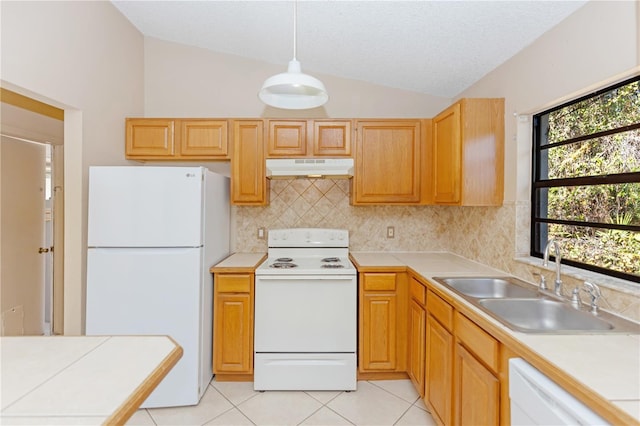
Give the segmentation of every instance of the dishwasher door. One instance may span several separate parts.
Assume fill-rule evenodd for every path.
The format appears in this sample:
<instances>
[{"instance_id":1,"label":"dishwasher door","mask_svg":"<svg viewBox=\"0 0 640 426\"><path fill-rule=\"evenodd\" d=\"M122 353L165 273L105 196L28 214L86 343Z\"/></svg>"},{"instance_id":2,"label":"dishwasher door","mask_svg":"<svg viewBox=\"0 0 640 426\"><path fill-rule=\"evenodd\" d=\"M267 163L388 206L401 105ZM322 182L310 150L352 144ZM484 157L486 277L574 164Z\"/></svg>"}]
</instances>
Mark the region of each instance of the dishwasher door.
<instances>
[{"instance_id":1,"label":"dishwasher door","mask_svg":"<svg viewBox=\"0 0 640 426\"><path fill-rule=\"evenodd\" d=\"M520 358L509 359L509 394L511 402L511 425L610 425L579 400L578 400L532 366Z\"/></svg>"}]
</instances>

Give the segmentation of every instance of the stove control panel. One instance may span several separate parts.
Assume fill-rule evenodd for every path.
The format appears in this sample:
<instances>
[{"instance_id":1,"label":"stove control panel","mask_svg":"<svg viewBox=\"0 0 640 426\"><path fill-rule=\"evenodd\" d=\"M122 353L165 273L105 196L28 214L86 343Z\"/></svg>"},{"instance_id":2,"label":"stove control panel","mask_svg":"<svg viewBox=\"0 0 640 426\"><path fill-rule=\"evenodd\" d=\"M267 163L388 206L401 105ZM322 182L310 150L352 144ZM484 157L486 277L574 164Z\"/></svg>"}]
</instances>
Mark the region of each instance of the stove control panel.
<instances>
[{"instance_id":1,"label":"stove control panel","mask_svg":"<svg viewBox=\"0 0 640 426\"><path fill-rule=\"evenodd\" d=\"M349 241L349 237L348 230L340 229L312 228L291 228L289 229L278 229L270 230L268 236L268 247L348 247Z\"/></svg>"}]
</instances>

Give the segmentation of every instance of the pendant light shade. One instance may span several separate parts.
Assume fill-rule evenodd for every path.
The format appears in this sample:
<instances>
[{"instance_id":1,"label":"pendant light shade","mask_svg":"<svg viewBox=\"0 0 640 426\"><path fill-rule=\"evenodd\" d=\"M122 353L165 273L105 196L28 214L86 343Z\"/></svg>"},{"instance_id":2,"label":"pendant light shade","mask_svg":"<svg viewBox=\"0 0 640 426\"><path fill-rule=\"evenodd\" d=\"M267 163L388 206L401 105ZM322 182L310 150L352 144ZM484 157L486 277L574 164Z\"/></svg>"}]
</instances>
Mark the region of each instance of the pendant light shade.
<instances>
[{"instance_id":1,"label":"pendant light shade","mask_svg":"<svg viewBox=\"0 0 640 426\"><path fill-rule=\"evenodd\" d=\"M294 2L294 54L293 58L289 63L287 72L275 75L267 79L264 83L258 95L261 100L266 104L277 108L288 109L308 109L321 106L327 102L328 96L326 89L322 82L314 77L301 72L301 67L300 63L296 58L297 6L297 2Z\"/></svg>"}]
</instances>

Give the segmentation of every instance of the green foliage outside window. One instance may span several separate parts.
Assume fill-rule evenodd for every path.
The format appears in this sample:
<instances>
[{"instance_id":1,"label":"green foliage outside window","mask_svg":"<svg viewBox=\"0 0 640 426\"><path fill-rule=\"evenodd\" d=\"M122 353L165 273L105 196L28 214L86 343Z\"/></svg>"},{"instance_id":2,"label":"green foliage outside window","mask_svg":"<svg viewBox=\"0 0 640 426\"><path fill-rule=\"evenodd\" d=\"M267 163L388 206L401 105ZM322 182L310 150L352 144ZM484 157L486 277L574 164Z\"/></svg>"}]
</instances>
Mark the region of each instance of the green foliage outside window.
<instances>
[{"instance_id":1,"label":"green foliage outside window","mask_svg":"<svg viewBox=\"0 0 640 426\"><path fill-rule=\"evenodd\" d=\"M542 164L539 180L564 180L557 186L550 185L539 189L541 207L539 212L540 217L551 220L547 227L548 238L556 237L562 245L563 257L582 263L634 275L640 277L640 232L632 227L640 225L640 127L640 83L637 79L628 84L547 113L542 115L548 124L540 141L539 160ZM553 223L553 220L587 222L589 226ZM617 180L603 180L575 179L623 175ZM596 224L608 224L623 225L618 229L607 229Z\"/></svg>"}]
</instances>

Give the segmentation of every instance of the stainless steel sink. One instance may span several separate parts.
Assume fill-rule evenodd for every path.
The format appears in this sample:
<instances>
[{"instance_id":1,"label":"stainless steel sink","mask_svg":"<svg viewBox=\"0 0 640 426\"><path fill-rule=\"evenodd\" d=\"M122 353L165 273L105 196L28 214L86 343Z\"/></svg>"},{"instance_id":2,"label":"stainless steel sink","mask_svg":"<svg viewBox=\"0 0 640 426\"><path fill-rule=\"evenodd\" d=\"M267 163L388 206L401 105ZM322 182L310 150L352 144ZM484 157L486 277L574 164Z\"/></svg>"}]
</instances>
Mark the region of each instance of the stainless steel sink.
<instances>
[{"instance_id":1,"label":"stainless steel sink","mask_svg":"<svg viewBox=\"0 0 640 426\"><path fill-rule=\"evenodd\" d=\"M524 287L521 281L511 277L436 277L435 280L461 294L467 296L478 299L485 298L537 298L539 293L531 286L528 288Z\"/></svg>"},{"instance_id":2,"label":"stainless steel sink","mask_svg":"<svg viewBox=\"0 0 640 426\"><path fill-rule=\"evenodd\" d=\"M596 316L588 311L588 306L581 309L575 309L568 302L557 299L553 294L541 293L533 286L514 277L433 277L436 281L513 330L528 333L565 334L602 334L615 333L640 334L640 324L625 319L600 310Z\"/></svg>"},{"instance_id":3,"label":"stainless steel sink","mask_svg":"<svg viewBox=\"0 0 640 426\"><path fill-rule=\"evenodd\" d=\"M613 324L588 312L575 309L563 302L547 299L485 299L477 301L479 305L488 310L497 319L514 329L524 332L552 332L557 333L583 331L611 331L615 328Z\"/></svg>"}]
</instances>

